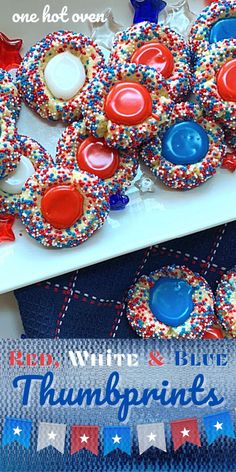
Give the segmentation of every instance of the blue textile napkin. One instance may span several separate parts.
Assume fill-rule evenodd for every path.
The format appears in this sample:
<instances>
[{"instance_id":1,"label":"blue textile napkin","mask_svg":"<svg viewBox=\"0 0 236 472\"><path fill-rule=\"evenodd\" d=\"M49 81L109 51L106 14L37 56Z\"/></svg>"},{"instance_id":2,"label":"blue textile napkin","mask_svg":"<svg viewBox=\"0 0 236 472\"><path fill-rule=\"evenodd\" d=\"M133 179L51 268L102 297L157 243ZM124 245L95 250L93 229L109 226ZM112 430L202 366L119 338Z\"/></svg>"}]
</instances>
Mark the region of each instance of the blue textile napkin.
<instances>
[{"instance_id":1,"label":"blue textile napkin","mask_svg":"<svg viewBox=\"0 0 236 472\"><path fill-rule=\"evenodd\" d=\"M236 222L233 223L164 243L139 251L93 266L25 288L16 291L15 294L18 301L26 336L32 338L124 338L137 337L127 322L125 304L128 288L143 274L147 274L163 266L172 264L185 265L206 278L214 291L218 283L224 273L236 264Z\"/></svg>"}]
</instances>

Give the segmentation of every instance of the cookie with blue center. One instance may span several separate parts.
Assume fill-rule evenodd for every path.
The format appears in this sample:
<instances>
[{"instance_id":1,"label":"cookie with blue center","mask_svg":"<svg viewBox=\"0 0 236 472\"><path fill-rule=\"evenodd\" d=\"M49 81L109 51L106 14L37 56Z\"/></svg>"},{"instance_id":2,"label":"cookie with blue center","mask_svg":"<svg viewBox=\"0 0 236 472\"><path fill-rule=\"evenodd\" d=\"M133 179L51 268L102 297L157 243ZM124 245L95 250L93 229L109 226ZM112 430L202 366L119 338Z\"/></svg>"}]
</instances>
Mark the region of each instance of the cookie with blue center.
<instances>
[{"instance_id":1,"label":"cookie with blue center","mask_svg":"<svg viewBox=\"0 0 236 472\"><path fill-rule=\"evenodd\" d=\"M12 116L12 113L8 107L6 107L5 103L1 102L0 105L0 180L7 176L11 172L15 170L20 158L18 151L17 133L15 121Z\"/></svg>"},{"instance_id":2,"label":"cookie with blue center","mask_svg":"<svg viewBox=\"0 0 236 472\"><path fill-rule=\"evenodd\" d=\"M115 68L118 63L134 63L153 68L157 71L162 74L177 100L188 93L190 88L190 52L188 47L183 38L174 31L167 27L157 24L145 22L141 22L130 27L126 30L116 34L113 45L110 58L110 65Z\"/></svg>"},{"instance_id":3,"label":"cookie with blue center","mask_svg":"<svg viewBox=\"0 0 236 472\"><path fill-rule=\"evenodd\" d=\"M126 151L118 150L108 146L104 138L97 138L91 135L87 129L83 120L79 122L75 122L67 127L64 131L58 143L56 154L56 160L57 164L68 168L80 170L96 175L104 181L108 188L109 193L114 194L126 189L130 185L138 170L137 149L129 149Z\"/></svg>"},{"instance_id":4,"label":"cookie with blue center","mask_svg":"<svg viewBox=\"0 0 236 472\"><path fill-rule=\"evenodd\" d=\"M201 338L206 330L214 323L214 297L210 287L204 278L184 266L173 266L175 265L162 268L149 274L149 276L143 275L129 291L128 295L127 310L127 316L129 322L138 335L144 338L161 338L165 339L176 338L186 338L190 339Z\"/></svg>"},{"instance_id":5,"label":"cookie with blue center","mask_svg":"<svg viewBox=\"0 0 236 472\"><path fill-rule=\"evenodd\" d=\"M232 128L236 128L236 39L226 40L214 44L199 57L197 63L193 81L193 90L200 105L205 111L208 116L226 126Z\"/></svg>"},{"instance_id":6,"label":"cookie with blue center","mask_svg":"<svg viewBox=\"0 0 236 472\"><path fill-rule=\"evenodd\" d=\"M59 31L54 33L49 34L30 49L26 54L17 72L17 81L20 92L26 103L32 108L42 117L49 120L61 120L65 122L70 122L80 117L81 111L81 102L84 91L89 81L96 76L101 67L104 65L104 59L102 53L97 45L89 38L80 33L75 33L68 31Z\"/></svg>"},{"instance_id":7,"label":"cookie with blue center","mask_svg":"<svg viewBox=\"0 0 236 472\"><path fill-rule=\"evenodd\" d=\"M18 120L21 107L21 100L19 92L15 82L11 74L4 70L0 68L0 104L8 108L12 114L12 119Z\"/></svg>"},{"instance_id":8,"label":"cookie with blue center","mask_svg":"<svg viewBox=\"0 0 236 472\"><path fill-rule=\"evenodd\" d=\"M30 236L45 246L57 248L70 247L78 246L87 240L96 231L104 224L109 212L109 195L103 182L96 176L80 171L76 171L53 165L34 173L27 181L22 191L18 209L20 218Z\"/></svg>"},{"instance_id":9,"label":"cookie with blue center","mask_svg":"<svg viewBox=\"0 0 236 472\"><path fill-rule=\"evenodd\" d=\"M192 103L184 102L174 106L173 110L168 119L165 130L161 131L156 138L143 146L140 151L140 156L142 160L149 168L155 176L160 178L163 183L169 187L180 190L187 190L199 186L213 176L221 165L225 153L224 134L221 128L218 124L204 116L199 106Z\"/></svg>"},{"instance_id":10,"label":"cookie with blue center","mask_svg":"<svg viewBox=\"0 0 236 472\"><path fill-rule=\"evenodd\" d=\"M46 169L46 167L53 164L52 158L40 144L31 138L19 135L17 138L18 154L21 157L15 169L5 177L0 180L0 205L3 211L9 214L15 214L18 212L18 208L21 197L22 190L26 181L36 172L40 170Z\"/></svg>"},{"instance_id":11,"label":"cookie with blue center","mask_svg":"<svg viewBox=\"0 0 236 472\"><path fill-rule=\"evenodd\" d=\"M141 65L131 64L122 64L115 67L104 68L88 85L83 99L82 111L86 126L91 134L99 138L103 137L109 146L122 149L138 147L145 141L156 135L159 128L164 124L173 105L172 95L164 77L152 68Z\"/></svg>"},{"instance_id":12,"label":"cookie with blue center","mask_svg":"<svg viewBox=\"0 0 236 472\"><path fill-rule=\"evenodd\" d=\"M193 25L189 37L190 47L194 53L201 55L203 50L208 48L210 45L226 39L236 39L236 5L234 1L228 0L224 0L211 3L209 7L205 8Z\"/></svg>"},{"instance_id":13,"label":"cookie with blue center","mask_svg":"<svg viewBox=\"0 0 236 472\"><path fill-rule=\"evenodd\" d=\"M216 295L216 305L215 303L217 317L224 328L231 336L236 337L236 267L225 274L222 278L217 288Z\"/></svg>"}]
</instances>

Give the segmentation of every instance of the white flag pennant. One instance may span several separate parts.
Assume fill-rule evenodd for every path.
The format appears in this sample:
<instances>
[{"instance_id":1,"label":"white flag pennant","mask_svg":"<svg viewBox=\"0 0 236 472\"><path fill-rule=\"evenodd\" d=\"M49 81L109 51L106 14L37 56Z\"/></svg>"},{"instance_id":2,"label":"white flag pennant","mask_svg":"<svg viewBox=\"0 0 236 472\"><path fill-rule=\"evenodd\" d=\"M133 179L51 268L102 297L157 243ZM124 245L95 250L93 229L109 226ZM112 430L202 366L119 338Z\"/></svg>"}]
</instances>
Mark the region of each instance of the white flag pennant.
<instances>
[{"instance_id":1,"label":"white flag pennant","mask_svg":"<svg viewBox=\"0 0 236 472\"><path fill-rule=\"evenodd\" d=\"M146 451L153 446L165 452L167 451L166 446L165 432L164 423L154 423L152 424L148 424L138 425L137 428L138 439L139 447L139 451L140 455Z\"/></svg>"},{"instance_id":2,"label":"white flag pennant","mask_svg":"<svg viewBox=\"0 0 236 472\"><path fill-rule=\"evenodd\" d=\"M37 452L49 446L53 446L56 449L61 453L64 454L65 443L66 429L66 425L64 424L51 423L41 422L39 425L38 435Z\"/></svg>"}]
</instances>

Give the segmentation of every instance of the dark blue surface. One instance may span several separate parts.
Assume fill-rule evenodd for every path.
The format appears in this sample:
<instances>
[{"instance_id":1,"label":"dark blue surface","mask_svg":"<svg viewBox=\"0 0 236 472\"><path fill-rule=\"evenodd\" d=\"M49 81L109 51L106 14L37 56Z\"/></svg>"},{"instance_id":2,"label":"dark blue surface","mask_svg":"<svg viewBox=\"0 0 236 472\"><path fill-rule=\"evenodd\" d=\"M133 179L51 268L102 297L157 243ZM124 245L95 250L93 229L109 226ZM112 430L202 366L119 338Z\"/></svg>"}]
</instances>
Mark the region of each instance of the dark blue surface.
<instances>
[{"instance_id":1,"label":"dark blue surface","mask_svg":"<svg viewBox=\"0 0 236 472\"><path fill-rule=\"evenodd\" d=\"M176 327L184 323L189 317L193 310L193 303L192 299L193 287L184 280L175 279L166 277L161 277L155 284L150 291L150 307L157 320L164 323L169 326Z\"/></svg>"},{"instance_id":2,"label":"dark blue surface","mask_svg":"<svg viewBox=\"0 0 236 472\"><path fill-rule=\"evenodd\" d=\"M162 0L130 0L132 5L133 6L135 11L133 23L135 24L140 22L147 21L155 23L158 23L158 18L159 14L166 6L166 2Z\"/></svg>"},{"instance_id":3,"label":"dark blue surface","mask_svg":"<svg viewBox=\"0 0 236 472\"><path fill-rule=\"evenodd\" d=\"M210 33L210 43L214 43L226 39L235 38L236 40L236 18L226 18L216 22L213 26Z\"/></svg>"},{"instance_id":4,"label":"dark blue surface","mask_svg":"<svg viewBox=\"0 0 236 472\"><path fill-rule=\"evenodd\" d=\"M184 122L177 123L170 127L163 137L162 144L162 156L168 161L177 165L187 165L199 162L205 157L209 150L209 139L205 130L197 123L190 121L182 121Z\"/></svg>"},{"instance_id":5,"label":"dark blue surface","mask_svg":"<svg viewBox=\"0 0 236 472\"><path fill-rule=\"evenodd\" d=\"M214 291L223 274L236 264L236 222L161 244L90 267L28 287L19 290L15 292L18 301L26 335L33 338L41 337L90 338L124 338L137 337L127 322L125 306L128 289L137 279L140 275L149 273L165 265L177 264L181 265L185 264L194 271L205 277Z\"/></svg>"}]
</instances>

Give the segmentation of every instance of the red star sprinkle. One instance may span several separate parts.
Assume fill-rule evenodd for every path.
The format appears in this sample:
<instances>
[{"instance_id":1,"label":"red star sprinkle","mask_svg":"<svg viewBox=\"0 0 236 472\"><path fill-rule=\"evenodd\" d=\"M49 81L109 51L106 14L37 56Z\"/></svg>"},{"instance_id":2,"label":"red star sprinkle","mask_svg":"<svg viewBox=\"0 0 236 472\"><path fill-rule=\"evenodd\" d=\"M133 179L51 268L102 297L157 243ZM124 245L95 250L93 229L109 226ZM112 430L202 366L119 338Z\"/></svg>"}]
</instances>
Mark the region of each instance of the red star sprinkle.
<instances>
[{"instance_id":1,"label":"red star sprinkle","mask_svg":"<svg viewBox=\"0 0 236 472\"><path fill-rule=\"evenodd\" d=\"M0 213L0 243L8 241L13 241L15 240L15 236L13 232L12 228L15 218L14 216L10 215L1 215Z\"/></svg>"},{"instance_id":2,"label":"red star sprinkle","mask_svg":"<svg viewBox=\"0 0 236 472\"><path fill-rule=\"evenodd\" d=\"M223 160L222 167L223 168L231 171L232 172L236 170L236 153L232 152L233 153L227 152Z\"/></svg>"},{"instance_id":3,"label":"red star sprinkle","mask_svg":"<svg viewBox=\"0 0 236 472\"><path fill-rule=\"evenodd\" d=\"M5 70L8 71L19 66L22 60L22 57L21 57L19 52L22 46L23 42L21 39L11 39L1 32L0 33L0 67Z\"/></svg>"}]
</instances>

